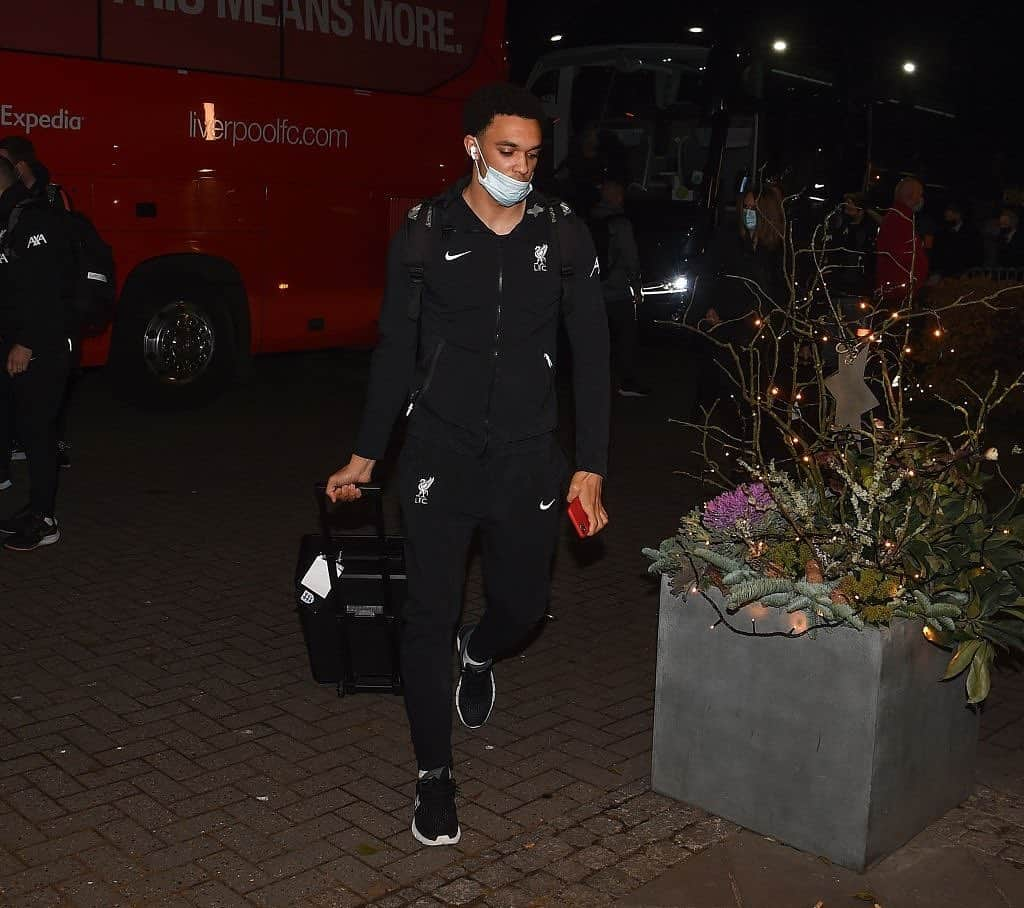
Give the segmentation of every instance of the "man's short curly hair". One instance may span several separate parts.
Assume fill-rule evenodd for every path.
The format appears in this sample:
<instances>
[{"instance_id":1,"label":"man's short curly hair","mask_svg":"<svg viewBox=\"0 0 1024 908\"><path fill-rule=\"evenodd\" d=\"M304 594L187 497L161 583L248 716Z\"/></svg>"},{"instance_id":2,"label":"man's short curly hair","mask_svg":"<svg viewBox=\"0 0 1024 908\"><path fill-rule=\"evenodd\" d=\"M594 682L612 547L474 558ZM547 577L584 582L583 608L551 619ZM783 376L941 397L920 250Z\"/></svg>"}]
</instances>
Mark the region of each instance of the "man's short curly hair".
<instances>
[{"instance_id":1,"label":"man's short curly hair","mask_svg":"<svg viewBox=\"0 0 1024 908\"><path fill-rule=\"evenodd\" d=\"M536 120L541 125L547 117L542 104L532 93L522 87L511 83L493 83L481 87L468 98L463 111L463 120L464 134L477 136L484 132L497 115L507 115Z\"/></svg>"}]
</instances>

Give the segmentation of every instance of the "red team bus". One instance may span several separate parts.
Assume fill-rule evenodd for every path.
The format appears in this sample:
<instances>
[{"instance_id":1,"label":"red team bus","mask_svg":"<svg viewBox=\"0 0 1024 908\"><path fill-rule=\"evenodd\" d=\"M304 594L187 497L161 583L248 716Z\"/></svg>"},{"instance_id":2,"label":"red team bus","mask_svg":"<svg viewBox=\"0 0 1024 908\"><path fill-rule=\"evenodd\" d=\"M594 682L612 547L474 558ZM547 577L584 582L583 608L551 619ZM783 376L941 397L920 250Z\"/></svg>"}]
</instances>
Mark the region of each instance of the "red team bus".
<instances>
[{"instance_id":1,"label":"red team bus","mask_svg":"<svg viewBox=\"0 0 1024 908\"><path fill-rule=\"evenodd\" d=\"M411 204L438 191L465 167L459 139L462 101L480 84L505 78L505 0L36 0L4 4L0 43L0 135L27 135L51 172L114 248L120 288L113 329L84 343L84 365L110 364L120 386L155 403L194 403L214 396L253 354L373 343L384 275L387 241Z\"/></svg>"}]
</instances>

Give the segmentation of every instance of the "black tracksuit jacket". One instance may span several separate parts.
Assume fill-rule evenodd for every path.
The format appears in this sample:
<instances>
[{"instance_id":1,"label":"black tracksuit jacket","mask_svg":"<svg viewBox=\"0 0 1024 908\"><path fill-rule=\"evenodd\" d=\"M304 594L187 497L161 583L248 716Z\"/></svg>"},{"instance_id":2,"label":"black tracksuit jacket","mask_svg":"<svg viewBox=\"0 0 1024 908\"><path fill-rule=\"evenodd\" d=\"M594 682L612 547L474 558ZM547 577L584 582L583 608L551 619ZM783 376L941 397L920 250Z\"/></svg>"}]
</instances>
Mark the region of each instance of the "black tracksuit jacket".
<instances>
[{"instance_id":1,"label":"black tracksuit jacket","mask_svg":"<svg viewBox=\"0 0 1024 908\"><path fill-rule=\"evenodd\" d=\"M34 199L19 183L0 195L0 343L5 349L17 343L39 353L67 345L69 319L66 303L67 264L71 253L70 239L66 226L45 201ZM17 204L20 209L13 231L8 229L11 213Z\"/></svg>"},{"instance_id":2,"label":"black tracksuit jacket","mask_svg":"<svg viewBox=\"0 0 1024 908\"><path fill-rule=\"evenodd\" d=\"M380 338L373 359L366 407L355 450L361 457L381 459L397 416L404 408L410 414L407 434L473 454L529 450L529 442L550 436L557 426L556 360L559 315L563 313L572 351L576 420L576 469L607 475L609 404L609 342L596 253L586 224L569 213L572 243L558 243L543 197L533 192L526 200L524 218L508 236L497 236L475 216L461 196L461 182L435 204L433 230L439 232L432 261L424 262L424 285L419 323L409 315L410 286L406 227L400 228L389 248L387 282L380 319ZM562 277L559 250L572 262L571 297L564 309L561 302Z\"/></svg>"}]
</instances>

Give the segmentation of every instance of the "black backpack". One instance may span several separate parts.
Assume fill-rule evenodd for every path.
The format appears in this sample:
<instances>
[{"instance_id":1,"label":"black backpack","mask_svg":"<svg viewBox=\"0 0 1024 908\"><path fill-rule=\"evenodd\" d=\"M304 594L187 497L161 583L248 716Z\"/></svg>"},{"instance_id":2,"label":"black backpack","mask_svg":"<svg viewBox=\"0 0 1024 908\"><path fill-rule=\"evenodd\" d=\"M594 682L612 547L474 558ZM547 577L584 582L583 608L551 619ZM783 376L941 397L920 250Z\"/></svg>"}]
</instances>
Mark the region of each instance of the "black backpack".
<instances>
[{"instance_id":1,"label":"black backpack","mask_svg":"<svg viewBox=\"0 0 1024 908\"><path fill-rule=\"evenodd\" d=\"M102 238L90 220L82 213L75 210L68 212L72 244L75 255L75 271L71 302L72 312L84 336L94 336L104 332L112 320L116 300L115 279L115 266L112 248Z\"/></svg>"},{"instance_id":2,"label":"black backpack","mask_svg":"<svg viewBox=\"0 0 1024 908\"><path fill-rule=\"evenodd\" d=\"M74 207L69 195L59 185L51 183L46 186L46 198L52 211L63 215L73 258L67 280L68 304L77 329L85 336L94 336L103 333L111 322L116 301L114 256L111 246L105 242L89 218Z\"/></svg>"}]
</instances>

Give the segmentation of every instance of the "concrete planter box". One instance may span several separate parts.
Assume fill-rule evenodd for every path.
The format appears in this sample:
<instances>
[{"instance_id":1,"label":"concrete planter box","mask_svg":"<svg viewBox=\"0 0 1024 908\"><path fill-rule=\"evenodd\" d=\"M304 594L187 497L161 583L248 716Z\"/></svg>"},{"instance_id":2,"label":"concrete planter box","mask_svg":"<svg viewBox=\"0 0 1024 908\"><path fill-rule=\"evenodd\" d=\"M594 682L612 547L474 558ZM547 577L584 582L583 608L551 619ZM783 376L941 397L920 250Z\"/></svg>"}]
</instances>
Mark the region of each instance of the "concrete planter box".
<instances>
[{"instance_id":1,"label":"concrete planter box","mask_svg":"<svg viewBox=\"0 0 1024 908\"><path fill-rule=\"evenodd\" d=\"M654 790L707 810L747 828L859 871L896 849L972 793L979 716L966 706L962 679L939 684L949 655L924 640L919 622L900 621L890 629L858 631L848 628L817 632L816 637L749 639L720 626L711 630L718 616L702 597L676 597L663 578L660 613L652 779ZM743 609L729 619L735 627L749 629L755 616L758 633L789 629L791 617L757 606Z\"/></svg>"}]
</instances>

